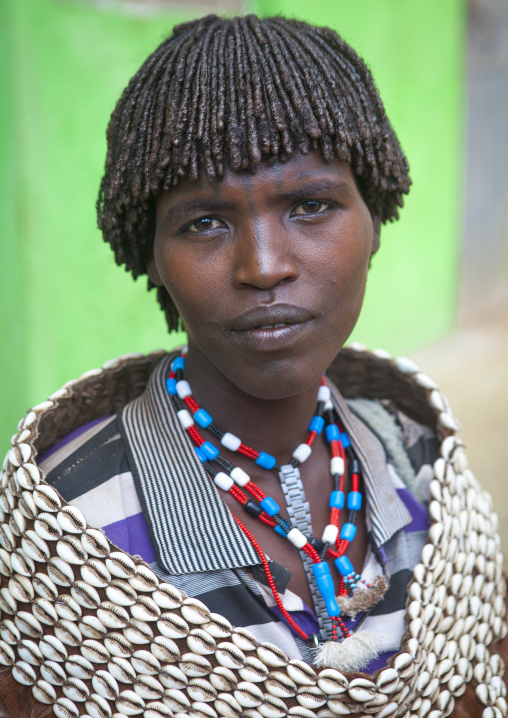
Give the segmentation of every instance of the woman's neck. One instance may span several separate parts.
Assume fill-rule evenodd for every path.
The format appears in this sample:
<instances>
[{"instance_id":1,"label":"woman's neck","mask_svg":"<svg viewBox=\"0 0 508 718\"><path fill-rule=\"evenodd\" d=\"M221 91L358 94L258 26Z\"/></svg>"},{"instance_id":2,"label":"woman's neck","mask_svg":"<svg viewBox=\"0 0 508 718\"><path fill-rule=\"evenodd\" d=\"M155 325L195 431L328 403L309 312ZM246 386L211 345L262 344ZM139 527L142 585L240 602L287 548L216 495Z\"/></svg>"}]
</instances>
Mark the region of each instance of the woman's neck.
<instances>
[{"instance_id":1,"label":"woman's neck","mask_svg":"<svg viewBox=\"0 0 508 718\"><path fill-rule=\"evenodd\" d=\"M190 348L185 367L185 378L190 384L195 400L212 415L215 423L224 431L228 431L238 436L246 444L275 456L280 463L287 463L297 445L305 440L309 422L316 409L320 377L308 388L299 394L276 400L265 399L254 397L238 388L201 353Z\"/></svg>"}]
</instances>

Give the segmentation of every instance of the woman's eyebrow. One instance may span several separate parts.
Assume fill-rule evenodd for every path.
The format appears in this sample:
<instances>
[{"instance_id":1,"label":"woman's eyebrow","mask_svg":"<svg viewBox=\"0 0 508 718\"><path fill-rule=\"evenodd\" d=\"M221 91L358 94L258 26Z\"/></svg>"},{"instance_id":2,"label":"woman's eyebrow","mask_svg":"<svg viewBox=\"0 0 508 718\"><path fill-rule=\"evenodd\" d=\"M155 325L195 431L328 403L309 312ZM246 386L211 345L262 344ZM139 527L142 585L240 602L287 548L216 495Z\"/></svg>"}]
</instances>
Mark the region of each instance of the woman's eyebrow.
<instances>
[{"instance_id":1,"label":"woman's eyebrow","mask_svg":"<svg viewBox=\"0 0 508 718\"><path fill-rule=\"evenodd\" d=\"M329 193L339 193L343 196L349 195L353 191L349 182L338 180L325 180L306 183L304 186L277 193L278 198L293 199L304 199L308 197L315 197L321 194L325 195Z\"/></svg>"},{"instance_id":2,"label":"woman's eyebrow","mask_svg":"<svg viewBox=\"0 0 508 718\"><path fill-rule=\"evenodd\" d=\"M172 205L165 210L164 215L164 222L171 222L176 221L180 218L191 212L208 212L229 209L233 206L232 203L225 200L209 199L197 199L193 200L182 200Z\"/></svg>"}]
</instances>

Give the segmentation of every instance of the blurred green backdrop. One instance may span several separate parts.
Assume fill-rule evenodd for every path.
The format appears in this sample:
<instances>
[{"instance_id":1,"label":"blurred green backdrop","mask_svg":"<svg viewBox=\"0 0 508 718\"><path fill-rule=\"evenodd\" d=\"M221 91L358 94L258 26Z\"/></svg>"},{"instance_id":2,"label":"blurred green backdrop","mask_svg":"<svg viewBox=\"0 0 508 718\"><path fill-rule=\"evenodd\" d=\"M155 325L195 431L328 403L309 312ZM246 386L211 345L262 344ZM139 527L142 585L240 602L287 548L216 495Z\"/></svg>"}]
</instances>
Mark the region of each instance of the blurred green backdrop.
<instances>
[{"instance_id":1,"label":"blurred green backdrop","mask_svg":"<svg viewBox=\"0 0 508 718\"><path fill-rule=\"evenodd\" d=\"M95 201L105 156L105 129L112 109L126 83L152 49L168 34L174 24L192 17L182 9L135 16L120 9L67 0L3 0L0 10L0 49L4 71L1 79L0 140L2 235L0 242L1 349L0 362L2 409L0 416L1 437L14 432L18 417L68 380L116 355L136 351L144 352L182 342L182 337L168 335L154 296L147 293L144 278L136 283L115 263L96 226ZM399 222L382 229L382 250L374 259L363 313L353 338L373 348L379 346L396 353L406 353L444 336L455 323L458 282L463 118L463 75L466 13L464 0L313 0L253 0L248 8L262 15L282 14L332 26L363 56L373 72L391 120L409 158L414 185Z\"/></svg>"}]
</instances>

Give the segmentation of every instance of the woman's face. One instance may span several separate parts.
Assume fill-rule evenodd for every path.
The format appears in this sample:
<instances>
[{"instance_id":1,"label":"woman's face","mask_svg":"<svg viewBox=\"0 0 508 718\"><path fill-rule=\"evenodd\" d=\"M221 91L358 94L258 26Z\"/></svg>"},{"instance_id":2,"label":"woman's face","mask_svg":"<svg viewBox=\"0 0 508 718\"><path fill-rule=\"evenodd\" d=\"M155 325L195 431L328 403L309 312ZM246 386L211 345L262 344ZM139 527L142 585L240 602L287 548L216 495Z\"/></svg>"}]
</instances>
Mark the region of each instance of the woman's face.
<instances>
[{"instance_id":1,"label":"woman's face","mask_svg":"<svg viewBox=\"0 0 508 718\"><path fill-rule=\"evenodd\" d=\"M349 165L336 159L326 164L317 153L296 156L286 162L260 166L256 173L228 171L219 183L185 181L157 198L154 255L148 270L151 280L167 289L178 309L189 337L189 353L209 364L242 391L259 398L274 399L295 395L316 383L345 343L358 318L364 295L370 256L379 246L379 220L372 217L359 192Z\"/></svg>"}]
</instances>

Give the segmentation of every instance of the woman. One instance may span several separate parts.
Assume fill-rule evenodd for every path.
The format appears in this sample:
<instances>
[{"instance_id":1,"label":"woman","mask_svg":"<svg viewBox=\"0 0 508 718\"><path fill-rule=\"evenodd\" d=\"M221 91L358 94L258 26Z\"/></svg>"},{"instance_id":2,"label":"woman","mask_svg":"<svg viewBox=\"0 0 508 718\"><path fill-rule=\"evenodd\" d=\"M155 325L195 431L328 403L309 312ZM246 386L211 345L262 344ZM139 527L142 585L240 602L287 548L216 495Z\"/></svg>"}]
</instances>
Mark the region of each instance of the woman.
<instances>
[{"instance_id":1,"label":"woman","mask_svg":"<svg viewBox=\"0 0 508 718\"><path fill-rule=\"evenodd\" d=\"M395 218L409 188L408 167L366 66L334 32L279 18L224 20L211 16L177 28L134 76L115 109L108 131L108 154L99 202L99 223L116 256L136 276L146 272L172 329L184 325L189 347L176 355L116 362L37 407L21 426L3 473L2 576L2 696L8 715L109 716L113 714L156 716L323 716L354 713L449 715L476 671L478 706L464 708L470 716L485 706L490 715L506 714L500 656L490 658L485 646L505 636L502 567L491 508L468 471L453 420L440 393L410 362L388 363L383 359L339 354L359 316L371 257L379 248L380 223ZM439 415L440 460L432 408L424 403L429 394Z\"/></svg>"}]
</instances>

